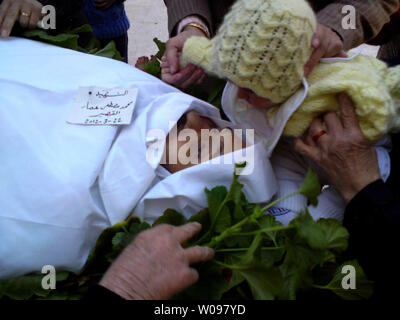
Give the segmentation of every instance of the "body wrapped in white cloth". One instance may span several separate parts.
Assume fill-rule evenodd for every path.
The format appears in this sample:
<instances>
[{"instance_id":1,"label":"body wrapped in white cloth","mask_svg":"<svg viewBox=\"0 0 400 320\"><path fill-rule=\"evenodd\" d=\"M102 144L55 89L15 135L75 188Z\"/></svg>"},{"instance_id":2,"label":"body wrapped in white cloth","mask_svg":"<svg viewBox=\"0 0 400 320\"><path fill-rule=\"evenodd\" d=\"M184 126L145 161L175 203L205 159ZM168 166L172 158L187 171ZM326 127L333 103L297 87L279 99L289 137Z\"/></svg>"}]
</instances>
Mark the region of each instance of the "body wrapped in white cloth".
<instances>
[{"instance_id":1,"label":"body wrapped in white cloth","mask_svg":"<svg viewBox=\"0 0 400 320\"><path fill-rule=\"evenodd\" d=\"M220 118L218 110L212 106L188 95L129 65L109 59L81 53L19 38L0 40L0 219L0 279L13 277L32 272L40 272L44 265L53 265L58 270L79 272L102 230L134 214L151 223L168 208L174 208L188 216L207 206L204 188L230 184L235 163L217 165L203 163L175 174L163 173L158 163L149 163L146 159L148 144L146 137L148 131L154 129L168 129L169 121L176 121L186 112L193 109L209 117ZM70 124L66 121L79 87L95 86L107 88L128 88L137 87L139 91L131 124L119 127L111 126L90 126ZM260 143L250 147L255 153L255 168L253 174L240 177L249 200L255 202L268 202L276 192L277 186L270 163L267 159L265 149Z\"/></svg>"}]
</instances>

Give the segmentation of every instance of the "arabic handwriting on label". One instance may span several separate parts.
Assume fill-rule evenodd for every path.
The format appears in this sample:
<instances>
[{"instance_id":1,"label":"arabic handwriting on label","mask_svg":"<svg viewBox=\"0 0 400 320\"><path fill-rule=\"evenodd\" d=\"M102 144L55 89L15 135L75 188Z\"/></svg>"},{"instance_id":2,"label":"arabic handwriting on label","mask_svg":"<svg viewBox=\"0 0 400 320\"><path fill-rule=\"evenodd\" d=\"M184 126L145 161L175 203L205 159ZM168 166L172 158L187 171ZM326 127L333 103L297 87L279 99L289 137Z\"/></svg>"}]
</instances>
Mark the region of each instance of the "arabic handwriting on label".
<instances>
[{"instance_id":1,"label":"arabic handwriting on label","mask_svg":"<svg viewBox=\"0 0 400 320\"><path fill-rule=\"evenodd\" d=\"M137 96L138 90L137 88L124 89L107 89L95 87L79 87L78 94L74 106L71 110L67 122L75 124L98 125L115 125L130 124Z\"/></svg>"},{"instance_id":2,"label":"arabic handwriting on label","mask_svg":"<svg viewBox=\"0 0 400 320\"><path fill-rule=\"evenodd\" d=\"M125 89L124 93L118 93L110 94L109 91L104 92L106 93L97 92L96 96L101 98L105 98L114 97L124 96L128 94L128 91L126 90Z\"/></svg>"}]
</instances>

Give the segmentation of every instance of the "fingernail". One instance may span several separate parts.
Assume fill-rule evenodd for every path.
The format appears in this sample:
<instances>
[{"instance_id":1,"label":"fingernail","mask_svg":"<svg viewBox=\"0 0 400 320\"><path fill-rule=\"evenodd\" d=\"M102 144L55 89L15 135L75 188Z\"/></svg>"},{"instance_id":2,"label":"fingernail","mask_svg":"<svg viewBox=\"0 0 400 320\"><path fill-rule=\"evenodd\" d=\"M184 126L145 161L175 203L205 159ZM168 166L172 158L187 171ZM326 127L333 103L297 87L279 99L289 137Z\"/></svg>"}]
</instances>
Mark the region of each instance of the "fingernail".
<instances>
[{"instance_id":1,"label":"fingernail","mask_svg":"<svg viewBox=\"0 0 400 320\"><path fill-rule=\"evenodd\" d=\"M198 222L192 222L192 224L198 227L199 227L203 226Z\"/></svg>"},{"instance_id":2,"label":"fingernail","mask_svg":"<svg viewBox=\"0 0 400 320\"><path fill-rule=\"evenodd\" d=\"M319 39L314 39L312 42L312 46L314 47L318 47L320 42L319 43Z\"/></svg>"}]
</instances>

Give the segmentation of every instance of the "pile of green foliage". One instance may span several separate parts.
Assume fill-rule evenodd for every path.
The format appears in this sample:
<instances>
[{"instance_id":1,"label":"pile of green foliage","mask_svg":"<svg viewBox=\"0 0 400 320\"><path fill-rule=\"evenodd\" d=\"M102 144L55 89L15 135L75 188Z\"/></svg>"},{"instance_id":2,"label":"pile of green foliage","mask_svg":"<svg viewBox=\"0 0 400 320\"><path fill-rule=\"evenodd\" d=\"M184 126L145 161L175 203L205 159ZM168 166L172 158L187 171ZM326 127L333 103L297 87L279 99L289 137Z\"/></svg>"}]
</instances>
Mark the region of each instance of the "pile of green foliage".
<instances>
[{"instance_id":1,"label":"pile of green foliage","mask_svg":"<svg viewBox=\"0 0 400 320\"><path fill-rule=\"evenodd\" d=\"M165 223L178 226L187 222L196 221L202 224L202 231L185 246L203 245L214 248L216 253L214 260L196 265L201 278L196 284L177 295L174 299L293 299L312 296L314 294L347 299L366 299L372 295L372 283L366 279L363 271L356 261L342 261L342 255L348 244L348 231L335 219L321 219L315 222L306 210L285 227L271 215L266 215L265 211L283 199L272 202L263 208L256 204L249 203L242 191L243 186L238 180L238 175L234 174L230 189L223 186L216 187L211 190L205 189L209 206L187 220L178 211L168 209L152 226ZM137 217L132 217L103 231L88 258L85 267L80 275L64 272L57 273L57 286L55 290L45 290L41 288L42 275L32 274L13 279L0 281L0 297L8 297L14 299L79 299L87 292L88 288L98 282L107 269L125 247L129 245L140 232L150 228L149 224L142 222ZM321 188L314 173L309 171L299 191L286 197L301 194L307 197L310 203L316 205ZM353 265L356 270L356 289L343 289L341 283L344 276L341 272L343 265Z\"/></svg>"},{"instance_id":2,"label":"pile of green foliage","mask_svg":"<svg viewBox=\"0 0 400 320\"><path fill-rule=\"evenodd\" d=\"M196 265L200 275L200 281L175 297L175 299L292 299L314 296L337 297L345 299L366 299L372 295L372 283L366 279L363 271L356 261L343 261L343 254L348 244L348 231L335 219L321 219L315 222L306 210L285 227L272 216L264 213L268 208L275 206L282 199L272 202L262 209L258 204L249 203L242 191L243 185L238 181L238 177L235 173L229 190L223 186L216 187L211 190L205 189L208 201L208 207L186 220L184 216L175 210L167 209L153 226L165 223L178 226L187 222L196 221L202 224L202 231L185 246L203 245L214 248L216 252L214 260ZM57 272L57 285L55 290L44 290L41 285L43 274L31 274L12 279L0 281L0 299L80 299L87 291L89 287L97 283L111 264L127 245L142 231L152 227L134 216L103 231L88 258L82 272L78 275L68 272ZM85 49L78 46L79 33L91 31L91 27L86 25L57 35L51 35L42 30L25 31L24 36L74 50L120 60L121 58L112 41L101 50L99 41L93 38ZM160 61L165 51L165 44L154 38L159 53L149 58L143 56L137 60L136 67L161 79ZM287 197L299 194L306 196L311 204L316 205L321 189L315 174L309 171L299 191ZM218 81L209 93L193 87L184 91L219 107L225 82ZM355 266L357 289L343 290L341 283L344 276L341 272L343 264Z\"/></svg>"}]
</instances>

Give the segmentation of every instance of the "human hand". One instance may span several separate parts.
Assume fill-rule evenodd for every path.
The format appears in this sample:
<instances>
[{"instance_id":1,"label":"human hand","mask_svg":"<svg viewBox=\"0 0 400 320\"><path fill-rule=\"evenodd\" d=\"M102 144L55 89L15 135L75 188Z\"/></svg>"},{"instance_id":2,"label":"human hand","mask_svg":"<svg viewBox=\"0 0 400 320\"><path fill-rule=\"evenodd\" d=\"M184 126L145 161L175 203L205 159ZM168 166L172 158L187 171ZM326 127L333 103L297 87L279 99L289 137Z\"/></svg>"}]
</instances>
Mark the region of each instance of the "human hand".
<instances>
[{"instance_id":1,"label":"human hand","mask_svg":"<svg viewBox=\"0 0 400 320\"><path fill-rule=\"evenodd\" d=\"M322 119L315 119L310 126L308 134L304 142L300 139L295 139L295 150L309 158L323 168L329 177L331 182L338 190L342 195L345 201L348 202L359 192L369 184L381 178L378 163L376 151L368 142L364 136L359 126L358 120L354 110L352 102L347 95L341 94L339 97L341 115L339 119L336 113L332 112L325 115L323 120L326 126L326 131L324 131Z\"/></svg>"},{"instance_id":2,"label":"human hand","mask_svg":"<svg viewBox=\"0 0 400 320\"><path fill-rule=\"evenodd\" d=\"M243 88L239 88L238 91L237 96L239 99L243 99L249 102L252 106L267 109L269 109L275 105L275 104L268 99L260 97L250 90L248 89Z\"/></svg>"},{"instance_id":3,"label":"human hand","mask_svg":"<svg viewBox=\"0 0 400 320\"><path fill-rule=\"evenodd\" d=\"M42 4L37 1L33 0L4 0L0 5L0 31L1 37L6 38L9 36L16 21L18 20L21 27L33 29L37 28L37 25L42 16Z\"/></svg>"},{"instance_id":4,"label":"human hand","mask_svg":"<svg viewBox=\"0 0 400 320\"><path fill-rule=\"evenodd\" d=\"M102 10L106 10L110 8L115 2L117 0L94 0L95 6L98 9Z\"/></svg>"},{"instance_id":5,"label":"human hand","mask_svg":"<svg viewBox=\"0 0 400 320\"><path fill-rule=\"evenodd\" d=\"M161 61L161 76L163 81L179 87L186 88L192 85L199 84L203 82L206 76L205 72L200 68L192 64L190 64L184 68L180 69L179 59L182 53L184 44L189 37L194 36L207 36L200 30L191 26L186 26L182 32L168 40L166 44L166 50Z\"/></svg>"},{"instance_id":6,"label":"human hand","mask_svg":"<svg viewBox=\"0 0 400 320\"><path fill-rule=\"evenodd\" d=\"M192 264L212 259L214 255L214 251L210 248L197 246L186 249L182 249L182 244L199 232L201 228L200 223L194 222L178 227L174 227L170 225L160 225L154 228L141 233L136 238L123 252L112 265L101 280L100 284L124 298L132 300L162 300L167 299L180 292L197 281L199 276L197 271L189 266Z\"/></svg>"},{"instance_id":7,"label":"human hand","mask_svg":"<svg viewBox=\"0 0 400 320\"><path fill-rule=\"evenodd\" d=\"M317 64L321 58L338 57L347 57L343 49L343 42L339 35L334 31L328 27L322 24L318 23L316 32L312 40L312 46L314 49L313 53L305 67L305 76L308 76L313 69Z\"/></svg>"}]
</instances>

